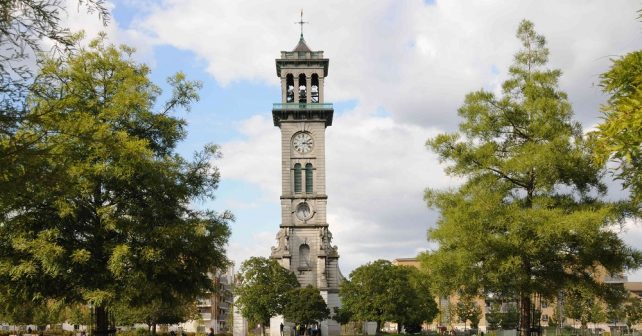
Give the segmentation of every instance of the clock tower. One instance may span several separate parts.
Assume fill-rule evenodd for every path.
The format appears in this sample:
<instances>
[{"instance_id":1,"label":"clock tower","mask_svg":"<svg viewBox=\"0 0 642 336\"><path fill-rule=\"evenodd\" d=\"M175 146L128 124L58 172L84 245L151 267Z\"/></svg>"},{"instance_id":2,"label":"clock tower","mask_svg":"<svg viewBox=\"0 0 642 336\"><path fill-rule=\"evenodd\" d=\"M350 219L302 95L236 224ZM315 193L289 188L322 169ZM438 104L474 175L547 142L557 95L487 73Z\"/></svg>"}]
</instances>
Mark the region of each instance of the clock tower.
<instances>
[{"instance_id":1,"label":"clock tower","mask_svg":"<svg viewBox=\"0 0 642 336\"><path fill-rule=\"evenodd\" d=\"M280 197L281 205L281 225L276 237L278 242L271 252L271 258L276 259L280 265L292 271L297 277L302 286L311 285L319 289L331 312L340 305L338 293L340 281L342 277L338 267L338 254L337 247L332 245L332 237L327 220L326 206L328 197L326 193L325 134L326 127L331 126L333 117L333 104L324 102L324 81L328 74L329 59L324 58L323 51L311 51L301 34L299 42L292 51L282 51L280 57L276 61L276 73L281 82L281 102L272 105L273 124L281 129L282 192ZM321 326L323 336L339 335L339 326L334 320L326 320Z\"/></svg>"}]
</instances>

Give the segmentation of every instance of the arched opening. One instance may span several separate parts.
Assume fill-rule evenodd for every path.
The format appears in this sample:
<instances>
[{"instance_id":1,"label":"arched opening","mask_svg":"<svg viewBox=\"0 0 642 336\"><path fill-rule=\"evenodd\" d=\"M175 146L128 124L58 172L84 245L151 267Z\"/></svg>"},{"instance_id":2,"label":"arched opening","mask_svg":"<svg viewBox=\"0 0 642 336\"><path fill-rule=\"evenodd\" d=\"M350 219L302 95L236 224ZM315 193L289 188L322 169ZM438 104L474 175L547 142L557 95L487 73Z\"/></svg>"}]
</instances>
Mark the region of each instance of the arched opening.
<instances>
[{"instance_id":1,"label":"arched opening","mask_svg":"<svg viewBox=\"0 0 642 336\"><path fill-rule=\"evenodd\" d=\"M294 103L295 91L293 74L287 74L286 79L286 88L287 92L286 97L286 102L289 103Z\"/></svg>"},{"instance_id":2,"label":"arched opening","mask_svg":"<svg viewBox=\"0 0 642 336\"><path fill-rule=\"evenodd\" d=\"M314 103L319 103L319 79L318 74L313 74L311 80L311 102Z\"/></svg>"},{"instance_id":3,"label":"arched opening","mask_svg":"<svg viewBox=\"0 0 642 336\"><path fill-rule=\"evenodd\" d=\"M299 259L300 257L299 263L299 267L302 268L309 268L310 266L310 247L305 243L301 245L300 244L299 253Z\"/></svg>"},{"instance_id":4,"label":"arched opening","mask_svg":"<svg viewBox=\"0 0 642 336\"><path fill-rule=\"evenodd\" d=\"M297 163L294 166L294 192L299 194L302 190L302 179L301 164Z\"/></svg>"},{"instance_id":5,"label":"arched opening","mask_svg":"<svg viewBox=\"0 0 642 336\"><path fill-rule=\"evenodd\" d=\"M311 163L307 163L305 167L306 190L306 193L312 193L313 191L313 166Z\"/></svg>"},{"instance_id":6,"label":"arched opening","mask_svg":"<svg viewBox=\"0 0 642 336\"><path fill-rule=\"evenodd\" d=\"M307 101L307 94L306 89L307 91L307 85L306 78L305 74L300 74L299 77L299 103L306 103Z\"/></svg>"}]
</instances>

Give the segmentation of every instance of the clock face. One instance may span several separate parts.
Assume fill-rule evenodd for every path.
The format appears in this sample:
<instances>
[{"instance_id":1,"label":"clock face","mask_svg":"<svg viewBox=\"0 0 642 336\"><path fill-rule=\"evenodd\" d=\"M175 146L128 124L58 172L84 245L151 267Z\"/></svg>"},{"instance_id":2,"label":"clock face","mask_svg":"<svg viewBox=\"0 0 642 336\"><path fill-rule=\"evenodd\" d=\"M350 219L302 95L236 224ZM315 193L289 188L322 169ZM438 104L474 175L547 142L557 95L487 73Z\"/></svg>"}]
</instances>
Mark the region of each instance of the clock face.
<instances>
[{"instance_id":1,"label":"clock face","mask_svg":"<svg viewBox=\"0 0 642 336\"><path fill-rule=\"evenodd\" d=\"M310 218L312 213L310 207L307 202L301 202L303 203L299 203L296 209L295 214L298 219L302 220L306 220Z\"/></svg>"},{"instance_id":2,"label":"clock face","mask_svg":"<svg viewBox=\"0 0 642 336\"><path fill-rule=\"evenodd\" d=\"M293 146L296 151L302 154L304 154L310 152L312 148L313 144L313 140L310 134L305 132L300 132L296 134L295 134L293 138Z\"/></svg>"}]
</instances>

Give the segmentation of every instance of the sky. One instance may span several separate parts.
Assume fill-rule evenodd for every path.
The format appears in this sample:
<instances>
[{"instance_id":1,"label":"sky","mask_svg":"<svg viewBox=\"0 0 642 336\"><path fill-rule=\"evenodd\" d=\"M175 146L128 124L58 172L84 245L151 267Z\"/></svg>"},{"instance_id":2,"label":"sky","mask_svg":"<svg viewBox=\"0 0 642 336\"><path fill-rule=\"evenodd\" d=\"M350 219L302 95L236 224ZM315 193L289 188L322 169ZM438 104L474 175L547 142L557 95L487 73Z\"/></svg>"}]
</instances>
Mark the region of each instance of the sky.
<instances>
[{"instance_id":1,"label":"sky","mask_svg":"<svg viewBox=\"0 0 642 336\"><path fill-rule=\"evenodd\" d=\"M275 60L283 50L290 51L298 43L300 10L304 12L304 37L311 50L322 50L330 61L329 74L325 82L325 101L334 103L334 124L326 130L328 221L339 252L341 273L347 275L355 268L372 260L411 257L435 246L427 241L427 230L435 225L439 212L426 206L422 196L426 188L455 188L462 180L444 175L444 165L424 146L427 139L441 133L455 131L459 120L456 112L468 92L483 89L498 93L520 44L514 34L522 18L534 22L536 31L546 37L550 51L549 67L561 69L560 88L568 93L577 120L588 130L600 122L600 104L606 100L599 87L599 75L607 70L613 58L642 48L642 22L636 18L642 2L631 0L527 0L511 1L489 0L379 0L375 1L313 0L109 0L112 17L108 25L103 27L96 16L79 10L75 0L69 0L66 22L74 30L84 30L88 39L105 30L113 43L123 43L136 48L135 59L152 67L152 80L167 90L166 78L179 70L205 85L191 111L177 114L188 122L188 136L177 150L187 157L210 142L220 145L223 157L216 162L223 176L216 199L194 205L219 211L230 210L236 215L227 253L237 266L251 256L269 256L280 224L280 134L271 117L272 103L280 102L280 83L275 71ZM620 235L628 243L642 250L642 223L628 222ZM609 197L615 199L627 195L617 183L610 183ZM642 281L642 270L628 275L630 281Z\"/></svg>"}]
</instances>

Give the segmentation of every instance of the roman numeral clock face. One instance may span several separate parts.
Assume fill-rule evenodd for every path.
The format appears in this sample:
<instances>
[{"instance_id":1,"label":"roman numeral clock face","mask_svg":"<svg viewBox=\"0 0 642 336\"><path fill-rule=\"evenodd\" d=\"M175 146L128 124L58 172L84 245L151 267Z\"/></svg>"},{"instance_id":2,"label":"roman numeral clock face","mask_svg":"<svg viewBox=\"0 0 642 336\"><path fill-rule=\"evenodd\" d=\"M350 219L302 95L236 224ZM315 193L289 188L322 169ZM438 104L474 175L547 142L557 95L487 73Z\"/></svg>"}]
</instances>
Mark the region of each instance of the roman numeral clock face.
<instances>
[{"instance_id":1,"label":"roman numeral clock face","mask_svg":"<svg viewBox=\"0 0 642 336\"><path fill-rule=\"evenodd\" d=\"M293 140L293 146L296 151L302 154L306 154L306 153L310 152L313 146L313 140L310 134L305 132L301 132L294 135Z\"/></svg>"}]
</instances>

